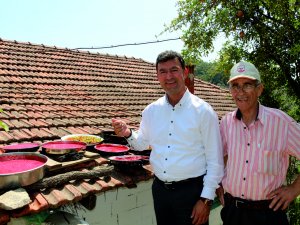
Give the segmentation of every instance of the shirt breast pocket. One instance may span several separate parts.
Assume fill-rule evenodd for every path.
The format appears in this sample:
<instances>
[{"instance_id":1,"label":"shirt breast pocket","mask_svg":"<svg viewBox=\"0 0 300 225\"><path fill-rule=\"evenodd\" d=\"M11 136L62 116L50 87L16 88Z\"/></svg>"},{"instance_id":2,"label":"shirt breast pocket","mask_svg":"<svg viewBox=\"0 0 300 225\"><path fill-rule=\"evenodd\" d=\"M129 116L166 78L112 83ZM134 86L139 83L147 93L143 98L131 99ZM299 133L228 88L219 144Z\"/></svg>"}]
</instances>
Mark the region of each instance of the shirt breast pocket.
<instances>
[{"instance_id":1,"label":"shirt breast pocket","mask_svg":"<svg viewBox=\"0 0 300 225\"><path fill-rule=\"evenodd\" d=\"M281 156L280 152L276 151L263 150L259 155L258 173L262 173L270 175L277 175L279 174L280 164L280 156Z\"/></svg>"}]
</instances>

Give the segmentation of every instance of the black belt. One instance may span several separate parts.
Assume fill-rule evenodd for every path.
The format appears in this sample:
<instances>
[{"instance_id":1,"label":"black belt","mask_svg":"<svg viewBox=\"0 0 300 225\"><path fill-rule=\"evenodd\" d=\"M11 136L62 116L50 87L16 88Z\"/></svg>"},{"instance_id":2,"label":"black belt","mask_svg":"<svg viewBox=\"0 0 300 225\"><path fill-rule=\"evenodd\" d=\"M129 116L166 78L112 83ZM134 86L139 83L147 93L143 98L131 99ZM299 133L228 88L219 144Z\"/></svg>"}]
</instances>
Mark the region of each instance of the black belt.
<instances>
[{"instance_id":1,"label":"black belt","mask_svg":"<svg viewBox=\"0 0 300 225\"><path fill-rule=\"evenodd\" d=\"M155 180L156 181L166 189L169 190L176 190L174 189L178 188L183 185L187 185L194 182L202 182L203 180L204 175L201 176L192 178L190 178L183 180L177 181L165 182L159 179L158 177L154 176Z\"/></svg>"},{"instance_id":2,"label":"black belt","mask_svg":"<svg viewBox=\"0 0 300 225\"><path fill-rule=\"evenodd\" d=\"M225 205L230 204L228 205L233 205L237 208L246 209L251 209L264 210L269 209L269 206L271 202L271 200L259 200L255 201L242 199L243 198L234 197L230 194L229 193L225 193Z\"/></svg>"}]
</instances>

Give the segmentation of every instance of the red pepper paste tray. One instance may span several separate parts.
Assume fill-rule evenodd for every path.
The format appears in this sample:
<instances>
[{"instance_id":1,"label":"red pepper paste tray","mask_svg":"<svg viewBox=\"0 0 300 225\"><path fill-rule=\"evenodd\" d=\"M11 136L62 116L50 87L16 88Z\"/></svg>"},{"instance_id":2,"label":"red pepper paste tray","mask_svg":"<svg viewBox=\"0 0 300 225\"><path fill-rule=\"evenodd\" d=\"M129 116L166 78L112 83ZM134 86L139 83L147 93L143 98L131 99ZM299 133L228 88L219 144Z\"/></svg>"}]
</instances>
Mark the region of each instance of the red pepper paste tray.
<instances>
[{"instance_id":1,"label":"red pepper paste tray","mask_svg":"<svg viewBox=\"0 0 300 225\"><path fill-rule=\"evenodd\" d=\"M102 155L122 155L127 154L130 148L128 146L124 145L117 144L103 143L104 144L99 144L94 147L94 148L96 152L101 154Z\"/></svg>"},{"instance_id":2,"label":"red pepper paste tray","mask_svg":"<svg viewBox=\"0 0 300 225\"><path fill-rule=\"evenodd\" d=\"M22 152L15 152L13 153L5 153L0 155L0 189L13 188L29 185L43 178L44 174L44 168L48 159L43 155L38 153Z\"/></svg>"},{"instance_id":3,"label":"red pepper paste tray","mask_svg":"<svg viewBox=\"0 0 300 225\"><path fill-rule=\"evenodd\" d=\"M66 154L72 152L74 152L85 151L86 145L85 143L77 141L52 141L42 144L42 151L43 153L52 154Z\"/></svg>"},{"instance_id":4,"label":"red pepper paste tray","mask_svg":"<svg viewBox=\"0 0 300 225\"><path fill-rule=\"evenodd\" d=\"M7 153L18 152L35 152L39 150L40 144L36 143L16 143L14 144L7 145L0 147L0 148L3 152Z\"/></svg>"},{"instance_id":5,"label":"red pepper paste tray","mask_svg":"<svg viewBox=\"0 0 300 225\"><path fill-rule=\"evenodd\" d=\"M113 165L122 166L126 165L131 166L137 166L142 165L149 162L149 158L148 156L136 155L121 155L119 156L112 156L108 158Z\"/></svg>"}]
</instances>

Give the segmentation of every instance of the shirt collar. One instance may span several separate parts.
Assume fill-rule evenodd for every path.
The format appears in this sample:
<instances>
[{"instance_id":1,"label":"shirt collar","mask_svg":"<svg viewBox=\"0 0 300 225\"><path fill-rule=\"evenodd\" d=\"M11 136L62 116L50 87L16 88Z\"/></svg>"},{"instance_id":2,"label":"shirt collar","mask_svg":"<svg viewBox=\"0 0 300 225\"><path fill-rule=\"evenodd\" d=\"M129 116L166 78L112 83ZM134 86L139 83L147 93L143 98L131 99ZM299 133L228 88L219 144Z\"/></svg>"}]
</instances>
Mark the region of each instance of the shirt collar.
<instances>
[{"instance_id":1,"label":"shirt collar","mask_svg":"<svg viewBox=\"0 0 300 225\"><path fill-rule=\"evenodd\" d=\"M189 90L188 89L187 87L186 90L184 94L180 100L174 107L180 107L184 105L188 100L189 99L191 94ZM167 104L171 105L168 100L168 98L166 94L165 95L164 99Z\"/></svg>"},{"instance_id":2,"label":"shirt collar","mask_svg":"<svg viewBox=\"0 0 300 225\"><path fill-rule=\"evenodd\" d=\"M257 118L257 120L259 120L263 125L266 120L266 116L265 107L263 105L259 104L259 110Z\"/></svg>"},{"instance_id":3,"label":"shirt collar","mask_svg":"<svg viewBox=\"0 0 300 225\"><path fill-rule=\"evenodd\" d=\"M256 120L254 121L259 121L263 124L265 116L265 111L263 106L259 103L257 111ZM238 120L241 120L242 119L242 115L240 110L238 109L236 109L235 113L233 115L234 118Z\"/></svg>"}]
</instances>

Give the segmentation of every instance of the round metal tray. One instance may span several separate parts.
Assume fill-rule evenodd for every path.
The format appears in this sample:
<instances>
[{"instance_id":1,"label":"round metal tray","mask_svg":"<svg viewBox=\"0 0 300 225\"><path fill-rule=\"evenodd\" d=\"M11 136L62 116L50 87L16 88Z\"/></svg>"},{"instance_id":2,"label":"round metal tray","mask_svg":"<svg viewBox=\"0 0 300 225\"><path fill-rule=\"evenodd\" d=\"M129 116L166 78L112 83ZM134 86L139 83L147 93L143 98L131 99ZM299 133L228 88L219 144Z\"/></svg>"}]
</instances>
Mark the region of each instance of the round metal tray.
<instances>
[{"instance_id":1,"label":"round metal tray","mask_svg":"<svg viewBox=\"0 0 300 225\"><path fill-rule=\"evenodd\" d=\"M43 155L38 153L24 152L16 152L14 153L5 153L0 155L0 189L17 188L17 187L26 186L36 182L44 177L45 166L47 162L48 158ZM4 167L5 164L9 165L11 167Z\"/></svg>"},{"instance_id":2,"label":"round metal tray","mask_svg":"<svg viewBox=\"0 0 300 225\"><path fill-rule=\"evenodd\" d=\"M35 152L39 149L40 145L41 144L35 143L15 143L17 144L12 144L0 147L5 153L20 152Z\"/></svg>"},{"instance_id":3,"label":"round metal tray","mask_svg":"<svg viewBox=\"0 0 300 225\"><path fill-rule=\"evenodd\" d=\"M86 147L86 144L82 142L76 141L52 141L42 144L42 151L48 154L52 154L61 155L73 152L76 152L85 151Z\"/></svg>"}]
</instances>

